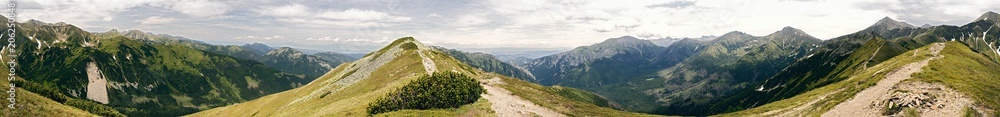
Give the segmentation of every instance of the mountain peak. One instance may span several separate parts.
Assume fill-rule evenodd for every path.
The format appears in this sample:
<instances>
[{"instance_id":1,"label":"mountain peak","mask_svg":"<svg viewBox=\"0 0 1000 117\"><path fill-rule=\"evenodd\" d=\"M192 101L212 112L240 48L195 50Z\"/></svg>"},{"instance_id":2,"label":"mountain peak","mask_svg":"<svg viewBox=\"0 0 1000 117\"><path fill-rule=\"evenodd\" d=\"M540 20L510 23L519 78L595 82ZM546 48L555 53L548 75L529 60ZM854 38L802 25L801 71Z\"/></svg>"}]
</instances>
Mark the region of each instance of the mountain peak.
<instances>
[{"instance_id":1,"label":"mountain peak","mask_svg":"<svg viewBox=\"0 0 1000 117\"><path fill-rule=\"evenodd\" d=\"M799 29L794 28L790 26L787 26L783 28L779 31L777 32L786 33L799 33L804 32Z\"/></svg>"},{"instance_id":2,"label":"mountain peak","mask_svg":"<svg viewBox=\"0 0 1000 117\"><path fill-rule=\"evenodd\" d=\"M819 41L819 39L814 37L803 31L789 26L785 27L781 29L783 30L777 31L764 37L767 37L771 39L791 39L806 40L810 40Z\"/></svg>"},{"instance_id":3,"label":"mountain peak","mask_svg":"<svg viewBox=\"0 0 1000 117\"><path fill-rule=\"evenodd\" d=\"M878 21L879 22L898 22L898 21L891 18L887 16L883 18Z\"/></svg>"},{"instance_id":4,"label":"mountain peak","mask_svg":"<svg viewBox=\"0 0 1000 117\"><path fill-rule=\"evenodd\" d=\"M269 55L296 55L301 56L302 54L303 53L293 48L289 47L280 47L275 49L274 49L267 53Z\"/></svg>"},{"instance_id":5,"label":"mountain peak","mask_svg":"<svg viewBox=\"0 0 1000 117\"><path fill-rule=\"evenodd\" d=\"M655 45L650 41L646 40L642 40L631 36L622 36L622 37L606 39L605 41L592 45L595 46L609 47L626 46L644 45L648 44L651 45Z\"/></svg>"},{"instance_id":6,"label":"mountain peak","mask_svg":"<svg viewBox=\"0 0 1000 117\"><path fill-rule=\"evenodd\" d=\"M974 21L986 20L989 21L1000 22L1000 14L997 13L992 11L988 11L979 17L975 20Z\"/></svg>"},{"instance_id":7,"label":"mountain peak","mask_svg":"<svg viewBox=\"0 0 1000 117\"><path fill-rule=\"evenodd\" d=\"M245 48L250 50L253 52L260 54L266 54L275 49L265 44L260 43L256 42L255 42L251 44L245 44L240 47Z\"/></svg>"},{"instance_id":8,"label":"mountain peak","mask_svg":"<svg viewBox=\"0 0 1000 117\"><path fill-rule=\"evenodd\" d=\"M425 50L429 50L430 48L425 46L420 42L413 38L414 37L403 37L395 40L389 44L378 51L375 52L377 52L393 48L398 46L399 47L409 50L410 49Z\"/></svg>"},{"instance_id":9,"label":"mountain peak","mask_svg":"<svg viewBox=\"0 0 1000 117\"><path fill-rule=\"evenodd\" d=\"M624 36L616 38L611 38L606 40L600 43L614 43L629 42L633 42L640 41L640 39L630 36Z\"/></svg>"},{"instance_id":10,"label":"mountain peak","mask_svg":"<svg viewBox=\"0 0 1000 117\"><path fill-rule=\"evenodd\" d=\"M745 32L736 31L732 31L730 32L729 32L719 37L719 38L734 37L743 37L752 36L752 35L744 33Z\"/></svg>"},{"instance_id":11,"label":"mountain peak","mask_svg":"<svg viewBox=\"0 0 1000 117\"><path fill-rule=\"evenodd\" d=\"M934 26L929 24L925 24L919 27L922 28L929 28Z\"/></svg>"},{"instance_id":12,"label":"mountain peak","mask_svg":"<svg viewBox=\"0 0 1000 117\"><path fill-rule=\"evenodd\" d=\"M254 42L250 44L245 44L242 46L259 46L271 48L265 44L257 42Z\"/></svg>"},{"instance_id":13,"label":"mountain peak","mask_svg":"<svg viewBox=\"0 0 1000 117\"><path fill-rule=\"evenodd\" d=\"M903 22L898 21L893 19L889 17L884 17L873 25L868 28L881 27L882 27L885 29L892 30L890 29L905 28L914 28L914 26L910 24Z\"/></svg>"},{"instance_id":14,"label":"mountain peak","mask_svg":"<svg viewBox=\"0 0 1000 117\"><path fill-rule=\"evenodd\" d=\"M409 36L407 37L403 37L395 40L389 45L392 45L407 41L416 41L413 37L409 37Z\"/></svg>"},{"instance_id":15,"label":"mountain peak","mask_svg":"<svg viewBox=\"0 0 1000 117\"><path fill-rule=\"evenodd\" d=\"M129 30L123 31L123 33L130 34L141 34L154 35L150 32L146 32L139 30L135 29L131 29Z\"/></svg>"},{"instance_id":16,"label":"mountain peak","mask_svg":"<svg viewBox=\"0 0 1000 117\"><path fill-rule=\"evenodd\" d=\"M780 35L797 36L803 36L801 35L809 36L807 33L799 29L794 28L790 26L786 26L780 30L770 34L767 36Z\"/></svg>"}]
</instances>

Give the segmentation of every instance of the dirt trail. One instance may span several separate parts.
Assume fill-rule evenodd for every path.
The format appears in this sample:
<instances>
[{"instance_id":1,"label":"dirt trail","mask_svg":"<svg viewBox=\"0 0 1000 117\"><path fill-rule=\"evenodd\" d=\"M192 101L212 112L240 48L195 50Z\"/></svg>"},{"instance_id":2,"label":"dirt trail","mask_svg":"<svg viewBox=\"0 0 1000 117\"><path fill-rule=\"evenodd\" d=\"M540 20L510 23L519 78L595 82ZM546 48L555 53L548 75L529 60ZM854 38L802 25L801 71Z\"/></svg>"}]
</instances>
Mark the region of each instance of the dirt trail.
<instances>
[{"instance_id":1,"label":"dirt trail","mask_svg":"<svg viewBox=\"0 0 1000 117\"><path fill-rule=\"evenodd\" d=\"M927 65L930 60L940 58L939 52L945 47L944 43L934 43L930 48L931 54L935 56L924 60L904 65L890 72L874 86L865 89L858 93L852 98L835 106L835 107L822 115L823 117L834 116L838 117L847 116L858 117L881 116L882 109L885 105L879 104L881 101L889 99L893 86L894 86L904 80L910 78L912 74L921 71L922 67Z\"/></svg>"},{"instance_id":2,"label":"dirt trail","mask_svg":"<svg viewBox=\"0 0 1000 117\"><path fill-rule=\"evenodd\" d=\"M437 71L436 66L436 65L432 59L426 56L425 55L422 51L419 51L417 52L422 59L422 63L424 67L427 74L432 74L432 73Z\"/></svg>"},{"instance_id":3,"label":"dirt trail","mask_svg":"<svg viewBox=\"0 0 1000 117\"><path fill-rule=\"evenodd\" d=\"M518 96L512 95L512 93L502 87L496 86L503 83L500 78L495 77L486 81L488 83L481 85L486 89L489 94L481 94L481 96L487 99L492 103L491 108L496 112L497 116L502 117L517 117L534 116L536 115L546 117L565 117L567 116L557 112L544 107L542 107L531 102L523 99Z\"/></svg>"}]
</instances>

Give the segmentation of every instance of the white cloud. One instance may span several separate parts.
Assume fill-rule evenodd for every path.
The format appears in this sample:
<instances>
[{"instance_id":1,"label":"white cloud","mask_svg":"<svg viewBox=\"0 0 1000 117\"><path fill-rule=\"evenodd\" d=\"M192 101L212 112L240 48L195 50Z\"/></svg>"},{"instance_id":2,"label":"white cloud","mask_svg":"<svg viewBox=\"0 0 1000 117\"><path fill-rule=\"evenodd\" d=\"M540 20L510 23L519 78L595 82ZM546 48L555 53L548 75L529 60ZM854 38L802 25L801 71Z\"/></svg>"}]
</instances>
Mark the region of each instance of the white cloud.
<instances>
[{"instance_id":1,"label":"white cloud","mask_svg":"<svg viewBox=\"0 0 1000 117\"><path fill-rule=\"evenodd\" d=\"M412 19L409 17L403 17L391 16L388 14L381 12L366 10L356 9L352 8L347 10L341 11L327 11L316 14L317 17L336 20L364 21L365 22L400 22L409 21Z\"/></svg>"},{"instance_id":2,"label":"white cloud","mask_svg":"<svg viewBox=\"0 0 1000 117\"><path fill-rule=\"evenodd\" d=\"M396 16L386 13L377 11L360 9L353 8L344 10L313 10L305 5L298 4L285 5L287 6L270 7L256 10L256 12L265 15L274 17L280 21L292 23L304 23L315 26L314 24L344 26L357 26L361 27L380 26L384 26L402 22L411 21L411 17Z\"/></svg>"},{"instance_id":3,"label":"white cloud","mask_svg":"<svg viewBox=\"0 0 1000 117\"><path fill-rule=\"evenodd\" d=\"M263 15L266 15L280 17L296 17L309 16L311 12L308 7L300 4L293 4L291 5L290 5L260 9L255 12L257 12Z\"/></svg>"},{"instance_id":4,"label":"white cloud","mask_svg":"<svg viewBox=\"0 0 1000 117\"><path fill-rule=\"evenodd\" d=\"M165 24L173 22L173 21L177 19L173 18L166 18L158 16L152 16L154 17L149 17L142 20L140 22L141 25L150 25Z\"/></svg>"},{"instance_id":5,"label":"white cloud","mask_svg":"<svg viewBox=\"0 0 1000 117\"><path fill-rule=\"evenodd\" d=\"M232 39L237 40L271 40L282 40L286 39L285 37L281 36L238 36L240 37L235 37Z\"/></svg>"},{"instance_id":6,"label":"white cloud","mask_svg":"<svg viewBox=\"0 0 1000 117\"><path fill-rule=\"evenodd\" d=\"M102 21L109 22L113 20L113 17L109 16L108 17L104 17L102 20Z\"/></svg>"},{"instance_id":7,"label":"white cloud","mask_svg":"<svg viewBox=\"0 0 1000 117\"><path fill-rule=\"evenodd\" d=\"M33 0L31 1L17 1L17 2L18 21L25 21L28 19L35 19L52 22L65 22L78 25L83 24L87 24L93 21L104 21L104 19L111 19L114 15L114 13L121 11L150 2L151 1L135 0L110 0L98 1L56 0ZM3 1L4 7L8 1Z\"/></svg>"},{"instance_id":8,"label":"white cloud","mask_svg":"<svg viewBox=\"0 0 1000 117\"><path fill-rule=\"evenodd\" d=\"M231 8L225 3L205 0L101 0L97 1L89 0L33 0L29 1L17 1L19 20L23 21L27 19L36 19L53 22L65 22L79 25L84 24L88 24L95 21L111 21L119 12L128 11L132 8L144 6L151 6L156 8L165 9L198 18L220 15L228 12ZM5 0L3 3L7 3Z\"/></svg>"},{"instance_id":9,"label":"white cloud","mask_svg":"<svg viewBox=\"0 0 1000 117\"><path fill-rule=\"evenodd\" d=\"M312 38L308 38L305 40L310 41L322 41L341 42L354 42L373 43L387 43L391 41L387 37L383 37L383 38L378 40L370 39L361 39L357 38L343 39L339 37L332 37L326 36L328 37Z\"/></svg>"},{"instance_id":10,"label":"white cloud","mask_svg":"<svg viewBox=\"0 0 1000 117\"><path fill-rule=\"evenodd\" d=\"M492 22L488 19L484 18L483 14L471 14L469 15L464 15L459 17L453 21L456 24L460 26L470 26L481 25L486 24Z\"/></svg>"},{"instance_id":11,"label":"white cloud","mask_svg":"<svg viewBox=\"0 0 1000 117\"><path fill-rule=\"evenodd\" d=\"M169 8L175 11L191 16L199 18L214 16L221 15L228 12L232 8L225 3L205 0L167 0L160 3L164 5L164 7Z\"/></svg>"},{"instance_id":12,"label":"white cloud","mask_svg":"<svg viewBox=\"0 0 1000 117\"><path fill-rule=\"evenodd\" d=\"M913 23L915 25L930 24L935 25L946 24L957 25L967 23L973 19L978 17L978 15L990 10L1000 10L1000 2L988 0L906 0L889 0L885 1L862 1L854 4L862 9L876 10L888 12L895 14L898 19L906 20Z\"/></svg>"}]
</instances>

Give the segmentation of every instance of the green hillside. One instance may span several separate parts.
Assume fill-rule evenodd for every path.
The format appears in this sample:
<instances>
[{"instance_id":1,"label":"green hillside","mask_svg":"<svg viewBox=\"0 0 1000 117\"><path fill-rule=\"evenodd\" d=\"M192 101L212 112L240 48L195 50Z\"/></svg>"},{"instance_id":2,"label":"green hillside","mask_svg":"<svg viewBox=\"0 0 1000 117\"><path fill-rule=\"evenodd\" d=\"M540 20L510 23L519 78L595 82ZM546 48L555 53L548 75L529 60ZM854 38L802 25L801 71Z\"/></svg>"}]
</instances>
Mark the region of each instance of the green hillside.
<instances>
[{"instance_id":1,"label":"green hillside","mask_svg":"<svg viewBox=\"0 0 1000 117\"><path fill-rule=\"evenodd\" d=\"M101 35L93 35L74 26L62 23L52 24L33 20L19 24L17 35L18 40L19 63L18 74L25 79L25 83L38 84L38 89L26 89L36 91L46 90L45 96L58 102L74 102L69 104L104 105L129 116L173 116L191 113L204 109L241 102L269 94L297 87L309 82L311 78L289 74L269 67L257 62L204 51L177 44L160 44L149 40L133 39L121 36Z\"/></svg>"},{"instance_id":2,"label":"green hillside","mask_svg":"<svg viewBox=\"0 0 1000 117\"><path fill-rule=\"evenodd\" d=\"M532 75L525 69L502 61L498 59L494 56L489 54L478 52L465 52L463 51L434 46L434 48L438 50L446 53L460 61L471 66L475 68L479 68L484 71L496 73L520 79L530 81L537 79Z\"/></svg>"},{"instance_id":3,"label":"green hillside","mask_svg":"<svg viewBox=\"0 0 1000 117\"><path fill-rule=\"evenodd\" d=\"M968 45L978 53L996 61L997 53L991 52L986 48L987 42L995 42L999 41L994 35L1000 32L993 30L986 32L986 38L980 38L986 30L981 29L984 27L997 26L990 22L982 20L973 22L962 26L936 26L928 28L885 28L890 26L884 26L885 22L895 22L884 19L862 31L825 41L821 47L810 53L811 57L801 59L776 75L756 86L771 89L763 92L751 89L744 89L708 107L709 113L731 112L753 107L803 94L805 92L847 79L851 76L882 62L908 51L936 42L941 42L954 40Z\"/></svg>"},{"instance_id":4,"label":"green hillside","mask_svg":"<svg viewBox=\"0 0 1000 117\"><path fill-rule=\"evenodd\" d=\"M7 107L10 103L5 99L1 110L0 116L21 116L25 115L40 116L75 116L79 117L90 116L94 117L98 116L87 111L79 109L80 108L67 105L62 102L55 101L31 90L26 90L24 82L16 82L13 84L19 87L15 89L15 97L17 105L14 109ZM7 84L12 84L7 79L9 71L7 70L0 70L0 74L4 79L0 81L0 88L4 89L4 93L11 87ZM6 66L2 66L3 69L10 69ZM24 80L17 76L18 81ZM5 93L5 97L10 96Z\"/></svg>"},{"instance_id":5,"label":"green hillside","mask_svg":"<svg viewBox=\"0 0 1000 117\"><path fill-rule=\"evenodd\" d=\"M581 88L591 90L586 88L602 86L606 84L616 84L636 79L646 79L641 77L671 66L693 54L695 50L700 46L699 42L692 39L688 39L676 43L693 46L676 46L666 47L658 46L647 40L642 40L629 36L623 37L608 39L603 42L587 46L581 46L569 51L547 56L533 60L532 62L524 66L527 69L536 77L537 81L532 81L544 85L557 85Z\"/></svg>"},{"instance_id":6,"label":"green hillside","mask_svg":"<svg viewBox=\"0 0 1000 117\"><path fill-rule=\"evenodd\" d=\"M994 110L998 104L994 99L1000 92L991 89L1000 88L993 76L1000 75L1000 70L992 69L1000 67L997 62L993 62L986 57L972 50L964 44L957 42L940 43L943 48L938 54L933 54L931 45L904 53L849 76L847 79L814 89L793 97L745 110L719 115L723 116L746 116L750 115L763 116L819 116L832 109L837 105L848 100L860 91L872 86L890 74L906 65L919 62L925 60L929 60L925 66L920 67L921 71L912 74L912 78L906 79L902 83L917 82L942 83L949 88L955 89L973 100L972 105L967 105L971 110L960 111L961 114L989 114L975 111ZM918 114L923 111L905 111L909 115ZM907 90L894 89L898 94ZM904 107L900 110L910 110L916 108ZM885 112L889 109L879 109ZM937 97L946 97L939 94ZM932 57L940 57L933 60ZM946 104L956 102L947 102Z\"/></svg>"},{"instance_id":7,"label":"green hillside","mask_svg":"<svg viewBox=\"0 0 1000 117\"><path fill-rule=\"evenodd\" d=\"M781 30L765 36L756 37L739 32L728 33L710 42L706 49L692 56L673 67L660 71L657 77L646 81L663 82L652 89L641 89L649 95L655 96L658 102L668 105L654 111L658 113L674 115L696 115L703 113L701 108L691 108L697 106L710 105L714 100L719 99L737 90L758 88L751 85L772 76L792 63L797 59L807 56L808 51L813 50L820 40L813 37L800 30L789 27L785 27Z\"/></svg>"},{"instance_id":8,"label":"green hillside","mask_svg":"<svg viewBox=\"0 0 1000 117\"><path fill-rule=\"evenodd\" d=\"M543 115L552 114L560 115L599 116L626 115L632 116L634 114L601 107L593 104L600 104L607 105L606 101L591 93L570 88L556 87L545 87L524 82L517 79L485 72L469 66L442 52L425 46L412 38L406 37L397 40L378 51L373 52L358 60L347 64L343 64L314 81L302 87L271 95L243 103L208 110L193 114L188 116L368 116L369 104L401 88L427 74L447 71L467 75L476 80L489 92L506 90L510 93L486 93L476 101L453 108L443 108L424 110L403 110L380 113L375 116L499 116L496 114L515 114L492 109L506 107L497 104L507 104L493 98L499 95L515 95L519 98L500 98L504 99L519 99L528 100L536 105L529 105L524 107L540 107L537 111L548 110L544 112L529 112Z\"/></svg>"},{"instance_id":9,"label":"green hillside","mask_svg":"<svg viewBox=\"0 0 1000 117\"><path fill-rule=\"evenodd\" d=\"M130 39L134 39L154 44L181 45L208 52L220 54L240 59L252 60L263 64L269 67L285 72L307 78L314 78L322 75L336 66L340 64L354 59L342 54L331 52L326 52L313 55L309 55L295 49L287 47L281 47L275 48L259 43L240 45L213 45L183 37L164 34L155 34L148 32L144 32L137 30L131 30L119 32L112 30L107 32L94 34L103 37L108 37L123 36ZM321 58L319 55L327 56Z\"/></svg>"}]
</instances>

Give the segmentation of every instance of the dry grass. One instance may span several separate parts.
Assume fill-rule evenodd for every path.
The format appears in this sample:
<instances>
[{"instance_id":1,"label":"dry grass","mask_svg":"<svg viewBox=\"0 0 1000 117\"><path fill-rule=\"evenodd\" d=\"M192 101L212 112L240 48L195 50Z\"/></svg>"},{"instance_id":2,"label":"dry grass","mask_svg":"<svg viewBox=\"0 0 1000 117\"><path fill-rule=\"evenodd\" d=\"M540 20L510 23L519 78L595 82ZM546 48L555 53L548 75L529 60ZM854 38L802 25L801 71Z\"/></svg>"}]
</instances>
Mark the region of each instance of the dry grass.
<instances>
[{"instance_id":1,"label":"dry grass","mask_svg":"<svg viewBox=\"0 0 1000 117\"><path fill-rule=\"evenodd\" d=\"M918 54L914 54L913 51L906 52L879 64L866 69L863 71L858 71L851 75L848 79L811 90L788 99L777 101L753 108L745 110L717 115L715 116L774 116L781 113L791 113L800 114L803 116L818 116L831 109L838 104L852 97L857 93L864 89L874 85L880 80L889 72L894 69L910 63L917 62L931 57L929 49L930 45L917 49ZM806 109L791 111L797 106L806 106ZM819 100L811 105L802 105L813 100ZM819 99L822 95L827 95L825 98ZM949 46L959 43L948 43Z\"/></svg>"},{"instance_id":2,"label":"dry grass","mask_svg":"<svg viewBox=\"0 0 1000 117\"><path fill-rule=\"evenodd\" d=\"M423 58L416 52L422 52L436 64L436 69L443 71L452 71L467 74L478 80L483 80L494 77L503 77L509 84L502 87L511 91L516 95L529 100L544 107L551 108L565 114L584 116L651 116L640 114L632 113L606 108L560 96L554 92L536 92L546 88L552 88L529 83L504 76L493 76L464 64L441 52L421 48L414 50L401 50L396 57L383 66L371 72L372 74L366 78L346 87L334 83L342 78L341 74L346 74L354 63L343 64L321 77L302 87L266 96L243 103L217 108L195 113L189 116L321 116L369 116L366 111L368 104L378 97L383 97L391 91L398 89L426 73L422 63ZM456 108L423 110L405 110L383 113L373 116L497 116L491 108L491 104L488 100L481 98L476 102ZM315 94L323 94L320 96L309 96ZM331 90L343 87L342 90Z\"/></svg>"},{"instance_id":3,"label":"dry grass","mask_svg":"<svg viewBox=\"0 0 1000 117\"><path fill-rule=\"evenodd\" d=\"M0 89L3 89L3 98L2 109L0 109L0 116L6 117L17 116L22 116L29 117L33 116L46 117L72 117L97 116L85 111L69 106L63 104L21 88L16 89L16 99L17 104L16 109L11 109L6 106L11 103L5 99L9 97L6 92L10 88L9 85L10 82L6 80L9 72L6 70L0 70L0 77L4 78L0 82ZM23 79L17 76L17 80L23 80ZM9 69L6 67L0 67L3 69Z\"/></svg>"}]
</instances>

